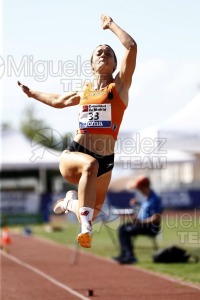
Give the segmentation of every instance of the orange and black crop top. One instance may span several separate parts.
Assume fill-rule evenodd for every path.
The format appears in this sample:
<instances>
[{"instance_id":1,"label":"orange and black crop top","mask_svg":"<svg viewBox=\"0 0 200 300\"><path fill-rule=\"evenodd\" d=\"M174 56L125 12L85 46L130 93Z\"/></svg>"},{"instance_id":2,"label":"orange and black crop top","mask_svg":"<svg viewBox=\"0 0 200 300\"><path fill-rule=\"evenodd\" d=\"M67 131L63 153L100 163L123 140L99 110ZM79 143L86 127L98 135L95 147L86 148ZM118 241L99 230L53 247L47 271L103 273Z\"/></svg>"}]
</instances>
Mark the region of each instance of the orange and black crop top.
<instances>
[{"instance_id":1,"label":"orange and black crop top","mask_svg":"<svg viewBox=\"0 0 200 300\"><path fill-rule=\"evenodd\" d=\"M76 133L86 134L88 133L95 134L105 134L112 135L116 141L126 106L120 98L116 90L114 82L103 89L99 90L91 90L92 84L88 84L88 85L80 101L79 116L79 128Z\"/></svg>"}]
</instances>

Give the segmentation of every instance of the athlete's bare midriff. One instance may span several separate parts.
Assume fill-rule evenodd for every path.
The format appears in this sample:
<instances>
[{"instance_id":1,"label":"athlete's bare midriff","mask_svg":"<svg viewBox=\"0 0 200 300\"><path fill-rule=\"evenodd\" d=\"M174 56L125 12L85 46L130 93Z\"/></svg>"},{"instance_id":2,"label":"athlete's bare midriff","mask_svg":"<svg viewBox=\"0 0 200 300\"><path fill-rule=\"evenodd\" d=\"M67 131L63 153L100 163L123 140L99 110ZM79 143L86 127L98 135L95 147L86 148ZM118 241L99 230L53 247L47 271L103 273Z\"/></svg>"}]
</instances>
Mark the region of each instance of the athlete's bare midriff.
<instances>
[{"instance_id":1,"label":"athlete's bare midriff","mask_svg":"<svg viewBox=\"0 0 200 300\"><path fill-rule=\"evenodd\" d=\"M74 141L75 141L80 144L87 149L97 154L105 156L105 155L109 155L114 153L115 143L116 142L114 138L110 135L102 134L78 134L74 137Z\"/></svg>"}]
</instances>

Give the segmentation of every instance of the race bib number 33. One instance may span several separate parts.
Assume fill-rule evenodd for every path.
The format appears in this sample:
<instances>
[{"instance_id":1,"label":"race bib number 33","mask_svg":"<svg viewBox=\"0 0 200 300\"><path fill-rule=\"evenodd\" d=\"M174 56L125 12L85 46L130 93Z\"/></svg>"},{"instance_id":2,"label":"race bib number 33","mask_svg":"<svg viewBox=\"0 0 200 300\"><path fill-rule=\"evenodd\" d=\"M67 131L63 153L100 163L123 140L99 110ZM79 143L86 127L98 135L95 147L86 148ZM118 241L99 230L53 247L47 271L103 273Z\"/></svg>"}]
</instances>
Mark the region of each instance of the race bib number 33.
<instances>
[{"instance_id":1,"label":"race bib number 33","mask_svg":"<svg viewBox=\"0 0 200 300\"><path fill-rule=\"evenodd\" d=\"M79 117L79 128L110 128L111 126L111 104L87 104L89 105L84 105L80 106Z\"/></svg>"}]
</instances>

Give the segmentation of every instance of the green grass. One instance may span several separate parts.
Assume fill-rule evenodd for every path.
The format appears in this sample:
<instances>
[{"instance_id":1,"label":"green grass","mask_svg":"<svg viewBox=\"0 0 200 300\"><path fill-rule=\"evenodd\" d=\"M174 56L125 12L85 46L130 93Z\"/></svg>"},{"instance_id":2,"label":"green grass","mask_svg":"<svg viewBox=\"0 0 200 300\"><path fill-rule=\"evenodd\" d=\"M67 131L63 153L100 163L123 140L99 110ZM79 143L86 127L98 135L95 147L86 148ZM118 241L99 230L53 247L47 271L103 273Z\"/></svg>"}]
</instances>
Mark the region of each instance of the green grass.
<instances>
[{"instance_id":1,"label":"green grass","mask_svg":"<svg viewBox=\"0 0 200 300\"><path fill-rule=\"evenodd\" d=\"M165 216L163 217L162 230L160 234L157 238L159 249L162 249L169 246L175 245L185 249L190 253L197 255L200 259L200 216L194 216L193 218L189 218L187 214L181 217L176 215L171 217ZM163 273L188 282L200 283L200 263L188 262L190 263L172 263L168 264L160 263L154 263L152 260L152 256L154 252L152 241L147 237L140 237L135 240L135 251L139 261L137 265L139 267L153 271ZM94 226L95 232L93 238L92 248L83 250L94 254L110 258L110 257L118 255L118 248L119 250L117 235L117 230L119 223L118 221L114 221L106 224L98 223ZM66 222L66 220L62 218L53 225L54 229L53 231L49 231L45 225L32 226L34 234L54 241L62 244L74 246L75 244L75 237L77 236L79 228L79 224Z\"/></svg>"}]
</instances>

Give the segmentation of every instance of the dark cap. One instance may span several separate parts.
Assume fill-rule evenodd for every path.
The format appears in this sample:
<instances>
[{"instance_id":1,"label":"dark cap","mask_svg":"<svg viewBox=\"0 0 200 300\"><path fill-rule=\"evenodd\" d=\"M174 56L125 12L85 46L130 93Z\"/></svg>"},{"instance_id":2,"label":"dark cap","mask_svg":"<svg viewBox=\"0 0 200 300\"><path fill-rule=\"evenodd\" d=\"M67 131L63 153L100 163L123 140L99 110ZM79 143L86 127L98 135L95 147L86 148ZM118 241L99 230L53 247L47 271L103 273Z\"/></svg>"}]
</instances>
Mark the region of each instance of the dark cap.
<instances>
[{"instance_id":1,"label":"dark cap","mask_svg":"<svg viewBox=\"0 0 200 300\"><path fill-rule=\"evenodd\" d=\"M150 187L150 180L147 176L141 175L139 176L132 182L131 187L133 189L138 189L146 187Z\"/></svg>"}]
</instances>

